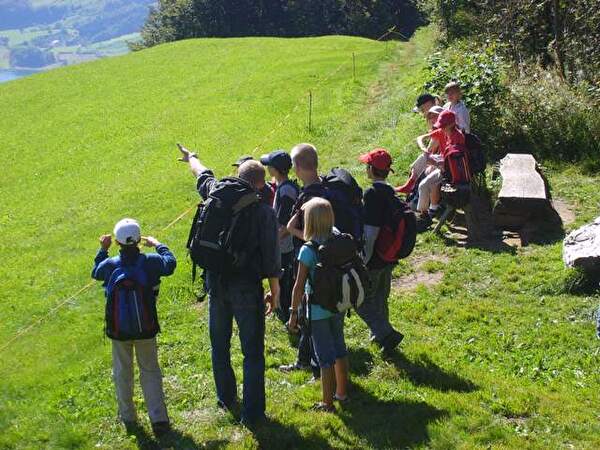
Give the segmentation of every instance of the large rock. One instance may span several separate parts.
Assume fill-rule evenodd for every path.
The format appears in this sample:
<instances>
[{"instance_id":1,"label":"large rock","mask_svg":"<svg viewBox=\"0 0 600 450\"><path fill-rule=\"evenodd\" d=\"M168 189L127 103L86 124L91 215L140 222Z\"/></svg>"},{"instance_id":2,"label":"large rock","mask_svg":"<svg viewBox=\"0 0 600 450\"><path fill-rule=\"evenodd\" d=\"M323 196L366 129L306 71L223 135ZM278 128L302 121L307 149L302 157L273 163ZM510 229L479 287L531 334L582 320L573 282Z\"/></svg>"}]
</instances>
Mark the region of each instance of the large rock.
<instances>
[{"instance_id":1,"label":"large rock","mask_svg":"<svg viewBox=\"0 0 600 450\"><path fill-rule=\"evenodd\" d=\"M565 264L569 267L576 268L580 268L589 273L596 273L600 272L600 216L592 223L584 226L572 232L564 239L563 250L563 259Z\"/></svg>"}]
</instances>

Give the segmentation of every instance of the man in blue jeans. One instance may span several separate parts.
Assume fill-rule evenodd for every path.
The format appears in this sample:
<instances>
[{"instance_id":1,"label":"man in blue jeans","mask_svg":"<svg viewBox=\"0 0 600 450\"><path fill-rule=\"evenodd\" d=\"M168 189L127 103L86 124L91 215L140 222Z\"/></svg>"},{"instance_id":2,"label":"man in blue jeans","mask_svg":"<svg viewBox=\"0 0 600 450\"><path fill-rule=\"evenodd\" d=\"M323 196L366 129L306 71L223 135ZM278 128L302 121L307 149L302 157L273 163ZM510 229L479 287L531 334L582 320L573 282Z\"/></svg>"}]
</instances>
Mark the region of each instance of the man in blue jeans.
<instances>
[{"instance_id":1,"label":"man in blue jeans","mask_svg":"<svg viewBox=\"0 0 600 450\"><path fill-rule=\"evenodd\" d=\"M234 372L231 365L230 344L234 318L238 326L242 352L244 356L243 369L243 392L242 423L250 427L265 419L265 392L264 377L265 367L264 348L265 326L265 303L268 303L267 314L279 305L279 280L281 270L277 220L272 208L260 201L252 212L251 218L246 225L257 232L248 244L250 253L257 255L250 262L248 267L227 275L209 271L205 272L206 291L209 297L209 325L213 371L219 406L229 411L237 405L237 386ZM217 181L212 172L200 163L198 157L183 146L179 146L182 156L180 160L187 163L197 180L197 189L204 201L208 198ZM238 177L253 187L257 194L265 185L265 169L259 162L250 160L243 163L238 169ZM262 281L265 277L269 280L270 292L264 297Z\"/></svg>"}]
</instances>

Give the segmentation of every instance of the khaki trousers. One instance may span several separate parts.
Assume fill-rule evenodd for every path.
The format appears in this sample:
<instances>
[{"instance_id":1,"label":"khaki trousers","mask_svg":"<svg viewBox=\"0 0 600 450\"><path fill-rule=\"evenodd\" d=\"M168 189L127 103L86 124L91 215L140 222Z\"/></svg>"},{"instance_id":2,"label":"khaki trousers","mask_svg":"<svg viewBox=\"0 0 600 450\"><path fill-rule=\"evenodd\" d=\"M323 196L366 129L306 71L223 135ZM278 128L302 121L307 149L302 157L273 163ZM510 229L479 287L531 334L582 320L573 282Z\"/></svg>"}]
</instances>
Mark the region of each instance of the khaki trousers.
<instances>
[{"instance_id":1,"label":"khaki trousers","mask_svg":"<svg viewBox=\"0 0 600 450\"><path fill-rule=\"evenodd\" d=\"M137 417L133 401L134 383L134 375L133 360L134 350L140 374L140 382L149 416L152 423L169 421L165 404L162 380L162 375L158 360L156 338L133 341L122 341L112 340L113 379L115 384L119 415L122 421L136 421Z\"/></svg>"}]
</instances>

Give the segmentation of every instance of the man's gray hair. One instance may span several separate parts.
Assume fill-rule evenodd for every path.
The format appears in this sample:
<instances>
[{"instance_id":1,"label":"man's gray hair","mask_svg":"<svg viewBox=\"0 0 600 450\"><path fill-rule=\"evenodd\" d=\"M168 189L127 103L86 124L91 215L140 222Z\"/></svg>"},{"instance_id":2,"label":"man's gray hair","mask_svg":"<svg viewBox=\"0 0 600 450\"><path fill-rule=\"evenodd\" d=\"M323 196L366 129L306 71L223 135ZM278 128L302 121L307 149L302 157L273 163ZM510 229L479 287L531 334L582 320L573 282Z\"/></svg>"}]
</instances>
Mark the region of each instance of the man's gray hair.
<instances>
[{"instance_id":1,"label":"man's gray hair","mask_svg":"<svg viewBox=\"0 0 600 450\"><path fill-rule=\"evenodd\" d=\"M265 170L263 166L257 161L253 160L249 160L240 165L238 169L238 177L242 179L250 184L255 187L258 187L265 182Z\"/></svg>"}]
</instances>

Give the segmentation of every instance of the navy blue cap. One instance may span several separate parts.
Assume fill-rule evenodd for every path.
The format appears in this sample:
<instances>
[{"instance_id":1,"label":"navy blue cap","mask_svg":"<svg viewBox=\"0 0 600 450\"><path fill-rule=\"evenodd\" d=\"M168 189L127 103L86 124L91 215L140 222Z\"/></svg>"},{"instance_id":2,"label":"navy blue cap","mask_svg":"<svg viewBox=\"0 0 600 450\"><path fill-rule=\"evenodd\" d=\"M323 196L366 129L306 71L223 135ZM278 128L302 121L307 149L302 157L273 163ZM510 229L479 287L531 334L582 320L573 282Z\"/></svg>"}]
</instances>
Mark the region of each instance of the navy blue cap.
<instances>
[{"instance_id":1,"label":"navy blue cap","mask_svg":"<svg viewBox=\"0 0 600 450\"><path fill-rule=\"evenodd\" d=\"M281 172L286 173L291 169L292 165L292 161L290 155L284 150L276 150L266 155L263 155L260 159L261 164L265 166L270 166L276 169Z\"/></svg>"},{"instance_id":2,"label":"navy blue cap","mask_svg":"<svg viewBox=\"0 0 600 450\"><path fill-rule=\"evenodd\" d=\"M242 156L233 164L231 165L234 167L238 167L242 165L244 163L251 160L253 160L255 159L251 156Z\"/></svg>"}]
</instances>

